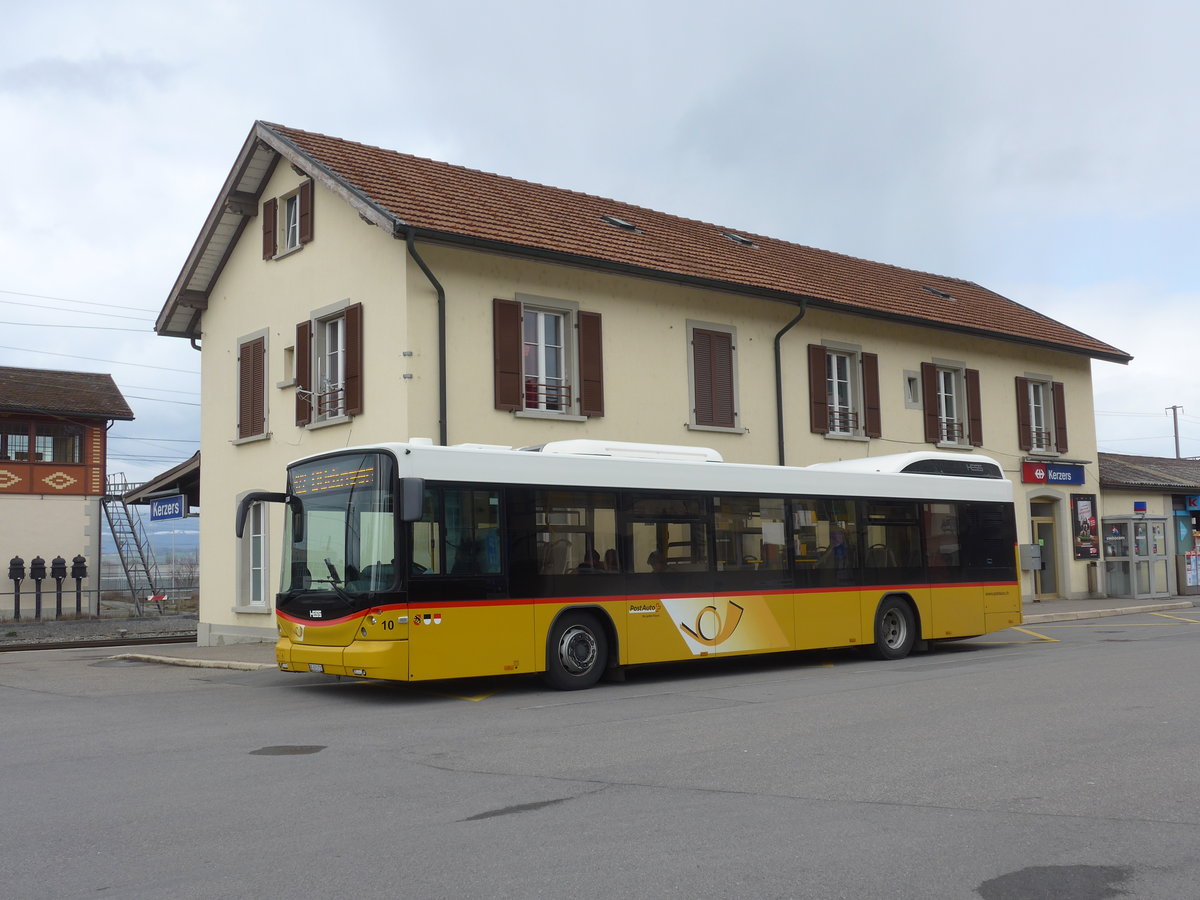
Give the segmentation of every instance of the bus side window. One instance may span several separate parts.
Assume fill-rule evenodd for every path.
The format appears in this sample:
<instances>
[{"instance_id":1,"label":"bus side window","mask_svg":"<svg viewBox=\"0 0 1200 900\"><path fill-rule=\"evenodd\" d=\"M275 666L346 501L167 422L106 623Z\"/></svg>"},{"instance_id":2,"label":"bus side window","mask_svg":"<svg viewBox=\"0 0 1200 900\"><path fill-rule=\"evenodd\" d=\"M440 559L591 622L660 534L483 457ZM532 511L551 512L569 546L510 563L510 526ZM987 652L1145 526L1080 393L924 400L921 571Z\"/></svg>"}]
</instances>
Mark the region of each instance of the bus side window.
<instances>
[{"instance_id":1,"label":"bus side window","mask_svg":"<svg viewBox=\"0 0 1200 900\"><path fill-rule=\"evenodd\" d=\"M808 498L795 498L790 503L792 519L792 550L798 584L806 586L828 586L853 584L858 581L859 555L858 528L855 503L851 501Z\"/></svg>"},{"instance_id":2,"label":"bus side window","mask_svg":"<svg viewBox=\"0 0 1200 900\"><path fill-rule=\"evenodd\" d=\"M926 503L923 510L923 526L926 549L927 565L932 568L948 568L960 566L961 552L957 503Z\"/></svg>"},{"instance_id":3,"label":"bus side window","mask_svg":"<svg viewBox=\"0 0 1200 900\"><path fill-rule=\"evenodd\" d=\"M500 573L499 494L495 491L446 488L426 491L425 511L421 520L413 523L412 572L416 574L478 575Z\"/></svg>"},{"instance_id":4,"label":"bus side window","mask_svg":"<svg viewBox=\"0 0 1200 900\"><path fill-rule=\"evenodd\" d=\"M718 571L743 571L782 570L786 568L785 543L784 501L779 498L737 497L718 497L713 498L717 558L716 562Z\"/></svg>"},{"instance_id":5,"label":"bus side window","mask_svg":"<svg viewBox=\"0 0 1200 900\"><path fill-rule=\"evenodd\" d=\"M572 491L538 491L535 498L535 511L538 570L539 575L616 573L620 571L616 549L616 496L611 493Z\"/></svg>"},{"instance_id":6,"label":"bus side window","mask_svg":"<svg viewBox=\"0 0 1200 900\"><path fill-rule=\"evenodd\" d=\"M451 575L497 574L500 570L499 513L499 497L497 491L477 490L449 490L445 490L445 536L446 568Z\"/></svg>"},{"instance_id":7,"label":"bus side window","mask_svg":"<svg viewBox=\"0 0 1200 900\"><path fill-rule=\"evenodd\" d=\"M632 554L630 566L634 573L707 573L710 569L708 547L708 515L706 503L693 495L655 493L651 494L631 494L626 501L627 530Z\"/></svg>"}]
</instances>

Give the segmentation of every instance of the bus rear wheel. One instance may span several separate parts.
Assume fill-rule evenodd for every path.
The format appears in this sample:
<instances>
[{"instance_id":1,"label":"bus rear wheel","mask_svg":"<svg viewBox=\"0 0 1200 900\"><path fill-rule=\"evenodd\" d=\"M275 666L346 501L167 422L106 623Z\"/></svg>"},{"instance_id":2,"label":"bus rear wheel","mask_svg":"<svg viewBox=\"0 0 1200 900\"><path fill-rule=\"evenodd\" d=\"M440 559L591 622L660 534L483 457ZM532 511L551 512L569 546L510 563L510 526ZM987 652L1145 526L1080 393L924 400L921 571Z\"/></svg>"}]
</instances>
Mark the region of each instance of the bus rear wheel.
<instances>
[{"instance_id":1,"label":"bus rear wheel","mask_svg":"<svg viewBox=\"0 0 1200 900\"><path fill-rule=\"evenodd\" d=\"M886 597L880 603L875 616L874 633L874 643L871 649L872 655L879 659L890 660L902 659L909 654L916 640L916 629L912 610L908 603L898 597Z\"/></svg>"},{"instance_id":2,"label":"bus rear wheel","mask_svg":"<svg viewBox=\"0 0 1200 900\"><path fill-rule=\"evenodd\" d=\"M606 634L596 617L585 613L567 613L559 618L550 632L547 647L547 662L544 680L551 687L561 690L577 690L593 686L601 677L607 664L608 652L608 642Z\"/></svg>"}]
</instances>

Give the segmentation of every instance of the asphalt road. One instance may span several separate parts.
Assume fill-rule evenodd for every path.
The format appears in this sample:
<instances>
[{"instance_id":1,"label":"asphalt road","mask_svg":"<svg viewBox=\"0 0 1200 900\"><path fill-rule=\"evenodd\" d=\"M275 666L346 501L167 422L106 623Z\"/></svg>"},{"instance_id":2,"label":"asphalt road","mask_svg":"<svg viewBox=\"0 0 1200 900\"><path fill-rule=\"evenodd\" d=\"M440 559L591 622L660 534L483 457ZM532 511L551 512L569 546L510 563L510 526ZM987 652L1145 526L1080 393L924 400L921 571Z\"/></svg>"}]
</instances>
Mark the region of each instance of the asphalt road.
<instances>
[{"instance_id":1,"label":"asphalt road","mask_svg":"<svg viewBox=\"0 0 1200 900\"><path fill-rule=\"evenodd\" d=\"M531 678L396 686L281 673L182 668L108 660L104 651L41 651L0 656L0 896L18 898L240 898L678 897L949 898L1089 900L1102 897L1191 898L1200 893L1200 726L1200 616L1200 609L1027 627L886 663L845 652L634 669L626 682L577 693L552 693Z\"/></svg>"}]
</instances>

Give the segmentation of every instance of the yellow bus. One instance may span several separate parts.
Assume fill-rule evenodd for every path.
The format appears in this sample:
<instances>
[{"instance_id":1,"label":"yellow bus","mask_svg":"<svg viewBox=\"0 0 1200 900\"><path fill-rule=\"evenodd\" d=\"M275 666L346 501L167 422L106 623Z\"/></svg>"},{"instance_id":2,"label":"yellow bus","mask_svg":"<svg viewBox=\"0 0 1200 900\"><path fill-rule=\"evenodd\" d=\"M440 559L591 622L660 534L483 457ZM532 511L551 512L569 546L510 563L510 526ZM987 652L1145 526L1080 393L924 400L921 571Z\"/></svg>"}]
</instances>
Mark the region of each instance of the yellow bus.
<instances>
[{"instance_id":1,"label":"yellow bus","mask_svg":"<svg viewBox=\"0 0 1200 900\"><path fill-rule=\"evenodd\" d=\"M995 461L972 454L915 453L801 467L730 464L712 450L615 442L563 441L519 450L478 445L438 446L417 440L319 454L290 464L285 493L251 492L239 505L238 536L253 502L287 504L281 589L276 599L279 669L404 681L538 672L555 689L580 689L637 664L823 648L862 647L883 660L904 658L917 644L976 636L1021 624L1012 487Z\"/></svg>"}]
</instances>

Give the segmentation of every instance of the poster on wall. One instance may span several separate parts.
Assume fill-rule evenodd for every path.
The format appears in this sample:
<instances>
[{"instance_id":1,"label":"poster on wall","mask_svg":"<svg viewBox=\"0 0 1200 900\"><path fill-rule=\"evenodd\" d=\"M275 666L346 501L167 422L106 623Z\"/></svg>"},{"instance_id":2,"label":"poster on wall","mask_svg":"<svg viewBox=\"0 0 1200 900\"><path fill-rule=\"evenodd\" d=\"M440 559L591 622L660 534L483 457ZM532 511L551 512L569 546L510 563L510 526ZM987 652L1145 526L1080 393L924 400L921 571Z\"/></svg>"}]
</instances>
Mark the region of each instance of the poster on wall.
<instances>
[{"instance_id":1,"label":"poster on wall","mask_svg":"<svg viewBox=\"0 0 1200 900\"><path fill-rule=\"evenodd\" d=\"M1071 494L1071 504L1074 560L1090 560L1099 558L1099 543L1097 539L1096 494Z\"/></svg>"}]
</instances>

